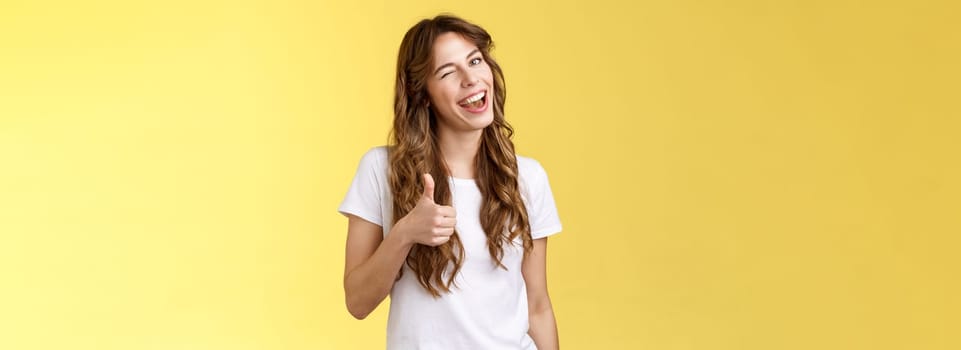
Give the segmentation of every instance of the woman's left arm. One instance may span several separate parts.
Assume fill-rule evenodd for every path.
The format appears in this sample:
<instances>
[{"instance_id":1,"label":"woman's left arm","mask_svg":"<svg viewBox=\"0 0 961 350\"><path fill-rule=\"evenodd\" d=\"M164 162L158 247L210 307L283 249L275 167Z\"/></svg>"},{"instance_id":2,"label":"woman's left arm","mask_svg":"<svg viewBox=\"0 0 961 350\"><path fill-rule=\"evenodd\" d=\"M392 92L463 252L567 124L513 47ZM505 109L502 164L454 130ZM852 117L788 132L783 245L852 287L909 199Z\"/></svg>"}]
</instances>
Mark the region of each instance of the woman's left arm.
<instances>
[{"instance_id":1,"label":"woman's left arm","mask_svg":"<svg viewBox=\"0 0 961 350\"><path fill-rule=\"evenodd\" d=\"M546 273L546 263L547 237L533 240L533 250L523 261L522 272L526 283L529 314L529 334L539 350L554 350L559 349L558 332L551 302L548 293Z\"/></svg>"}]
</instances>

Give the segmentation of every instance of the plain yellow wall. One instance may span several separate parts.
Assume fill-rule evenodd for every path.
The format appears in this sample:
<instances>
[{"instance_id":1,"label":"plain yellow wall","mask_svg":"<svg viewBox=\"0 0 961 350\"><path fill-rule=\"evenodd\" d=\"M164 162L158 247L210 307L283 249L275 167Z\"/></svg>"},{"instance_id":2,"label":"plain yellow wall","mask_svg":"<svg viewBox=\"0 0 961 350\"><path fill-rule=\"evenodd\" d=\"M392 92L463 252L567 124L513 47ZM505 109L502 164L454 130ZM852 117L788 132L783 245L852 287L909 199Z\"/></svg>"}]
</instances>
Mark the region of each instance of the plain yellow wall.
<instances>
[{"instance_id":1,"label":"plain yellow wall","mask_svg":"<svg viewBox=\"0 0 961 350\"><path fill-rule=\"evenodd\" d=\"M363 321L353 320L344 308L341 282L346 220L335 212L363 152L388 140L396 50L405 30L418 20L447 10L483 25L493 34L508 86L507 118L515 125L517 152L540 160L548 172L566 230L550 239L549 280L565 349L961 349L959 234L961 230L961 114L958 105L961 53L958 3L949 1L481 1L280 2L276 1L2 1L0 16L0 349L383 349L387 304Z\"/></svg>"}]
</instances>

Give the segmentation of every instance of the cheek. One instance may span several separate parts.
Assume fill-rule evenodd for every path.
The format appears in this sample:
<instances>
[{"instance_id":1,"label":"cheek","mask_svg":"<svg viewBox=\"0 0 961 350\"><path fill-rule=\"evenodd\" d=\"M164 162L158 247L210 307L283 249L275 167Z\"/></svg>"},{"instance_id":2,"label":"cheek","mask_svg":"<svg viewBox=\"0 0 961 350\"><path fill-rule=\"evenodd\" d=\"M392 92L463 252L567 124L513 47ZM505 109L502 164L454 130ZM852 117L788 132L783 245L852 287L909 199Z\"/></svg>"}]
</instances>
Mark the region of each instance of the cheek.
<instances>
[{"instance_id":1,"label":"cheek","mask_svg":"<svg viewBox=\"0 0 961 350\"><path fill-rule=\"evenodd\" d=\"M428 88L428 93L432 102L432 103L440 105L444 104L448 101L452 99L453 94L450 88L441 82L440 84L436 84Z\"/></svg>"},{"instance_id":2,"label":"cheek","mask_svg":"<svg viewBox=\"0 0 961 350\"><path fill-rule=\"evenodd\" d=\"M484 66L484 73L487 78L492 79L493 75L492 69L491 69L490 65L489 65L485 63Z\"/></svg>"},{"instance_id":3,"label":"cheek","mask_svg":"<svg viewBox=\"0 0 961 350\"><path fill-rule=\"evenodd\" d=\"M487 84L490 88L494 87L493 83L494 79L493 78L493 74L492 70L488 67L486 68L482 74L482 78Z\"/></svg>"},{"instance_id":4,"label":"cheek","mask_svg":"<svg viewBox=\"0 0 961 350\"><path fill-rule=\"evenodd\" d=\"M431 103L435 105L442 100L442 96L440 88L435 84L428 84L427 91L428 97Z\"/></svg>"}]
</instances>

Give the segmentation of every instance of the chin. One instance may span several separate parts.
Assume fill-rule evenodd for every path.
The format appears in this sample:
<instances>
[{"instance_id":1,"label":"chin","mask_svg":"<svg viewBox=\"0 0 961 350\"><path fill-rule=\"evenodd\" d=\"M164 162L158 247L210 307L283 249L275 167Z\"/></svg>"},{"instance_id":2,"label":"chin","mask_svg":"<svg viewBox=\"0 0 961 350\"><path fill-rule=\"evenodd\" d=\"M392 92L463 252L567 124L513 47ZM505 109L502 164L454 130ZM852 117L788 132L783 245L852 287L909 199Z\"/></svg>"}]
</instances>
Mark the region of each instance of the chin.
<instances>
[{"instance_id":1,"label":"chin","mask_svg":"<svg viewBox=\"0 0 961 350\"><path fill-rule=\"evenodd\" d=\"M483 129L493 124L494 117L492 112L479 116L473 118L476 118L472 120L468 119L468 124L472 127L470 128L476 130L479 129Z\"/></svg>"}]
</instances>

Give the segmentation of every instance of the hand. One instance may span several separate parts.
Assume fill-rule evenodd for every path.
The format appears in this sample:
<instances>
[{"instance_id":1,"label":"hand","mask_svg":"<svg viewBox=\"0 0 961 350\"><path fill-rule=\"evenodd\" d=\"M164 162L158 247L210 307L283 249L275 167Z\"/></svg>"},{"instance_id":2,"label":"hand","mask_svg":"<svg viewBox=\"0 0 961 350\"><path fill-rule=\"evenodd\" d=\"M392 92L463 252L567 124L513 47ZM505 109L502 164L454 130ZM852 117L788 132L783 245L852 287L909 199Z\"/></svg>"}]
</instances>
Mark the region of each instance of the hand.
<instances>
[{"instance_id":1,"label":"hand","mask_svg":"<svg viewBox=\"0 0 961 350\"><path fill-rule=\"evenodd\" d=\"M424 192L414 208L404 217L398 221L399 231L408 241L430 246L436 246L446 243L454 232L456 221L456 212L453 207L439 205L434 202L434 182L431 174L424 174Z\"/></svg>"}]
</instances>

